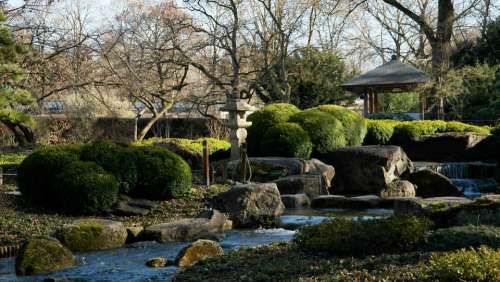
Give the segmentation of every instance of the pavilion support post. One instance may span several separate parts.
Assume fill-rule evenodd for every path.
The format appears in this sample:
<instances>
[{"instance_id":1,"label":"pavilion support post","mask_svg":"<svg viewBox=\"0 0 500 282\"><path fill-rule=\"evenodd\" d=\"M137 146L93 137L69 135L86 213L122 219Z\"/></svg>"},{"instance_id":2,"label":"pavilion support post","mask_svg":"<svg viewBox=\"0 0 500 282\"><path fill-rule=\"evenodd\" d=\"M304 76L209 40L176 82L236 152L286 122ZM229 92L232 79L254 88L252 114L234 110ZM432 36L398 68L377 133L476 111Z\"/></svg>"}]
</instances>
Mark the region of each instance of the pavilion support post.
<instances>
[{"instance_id":1,"label":"pavilion support post","mask_svg":"<svg viewBox=\"0 0 500 282\"><path fill-rule=\"evenodd\" d=\"M426 99L425 94L422 93L420 96L420 110L421 120L425 120L426 105Z\"/></svg>"},{"instance_id":2,"label":"pavilion support post","mask_svg":"<svg viewBox=\"0 0 500 282\"><path fill-rule=\"evenodd\" d=\"M375 113L375 94L373 90L370 90L370 112L371 114Z\"/></svg>"},{"instance_id":3,"label":"pavilion support post","mask_svg":"<svg viewBox=\"0 0 500 282\"><path fill-rule=\"evenodd\" d=\"M368 117L369 113L369 96L368 92L364 94L363 107L363 113L364 117Z\"/></svg>"},{"instance_id":4,"label":"pavilion support post","mask_svg":"<svg viewBox=\"0 0 500 282\"><path fill-rule=\"evenodd\" d=\"M379 106L378 93L374 91L373 93L374 97L374 113L378 113L379 111Z\"/></svg>"}]
</instances>

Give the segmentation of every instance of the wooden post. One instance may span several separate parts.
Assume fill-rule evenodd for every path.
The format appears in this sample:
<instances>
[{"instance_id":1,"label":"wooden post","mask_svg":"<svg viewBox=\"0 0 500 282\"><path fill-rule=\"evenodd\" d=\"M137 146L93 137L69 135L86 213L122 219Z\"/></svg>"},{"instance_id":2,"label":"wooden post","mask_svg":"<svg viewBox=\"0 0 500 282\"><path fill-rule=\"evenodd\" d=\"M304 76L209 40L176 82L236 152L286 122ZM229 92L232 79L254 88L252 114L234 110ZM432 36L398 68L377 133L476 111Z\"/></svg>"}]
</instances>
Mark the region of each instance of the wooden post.
<instances>
[{"instance_id":1,"label":"wooden post","mask_svg":"<svg viewBox=\"0 0 500 282\"><path fill-rule=\"evenodd\" d=\"M0 167L0 185L3 185L3 169L4 168Z\"/></svg>"},{"instance_id":2,"label":"wooden post","mask_svg":"<svg viewBox=\"0 0 500 282\"><path fill-rule=\"evenodd\" d=\"M208 142L205 140L203 140L203 175L206 182L206 186L209 187L210 185L210 174L209 155L209 151Z\"/></svg>"},{"instance_id":3,"label":"wooden post","mask_svg":"<svg viewBox=\"0 0 500 282\"><path fill-rule=\"evenodd\" d=\"M420 94L420 108L421 120L425 120L426 105L426 101L425 94L421 93L423 94Z\"/></svg>"},{"instance_id":4,"label":"wooden post","mask_svg":"<svg viewBox=\"0 0 500 282\"><path fill-rule=\"evenodd\" d=\"M373 94L374 96L374 113L378 113L379 112L379 108L378 93L377 94L374 90Z\"/></svg>"},{"instance_id":5,"label":"wooden post","mask_svg":"<svg viewBox=\"0 0 500 282\"><path fill-rule=\"evenodd\" d=\"M241 147L241 159L240 157L241 162L240 166L241 180L242 183L246 183L247 181L246 177L247 173L247 144L245 143L243 143Z\"/></svg>"}]
</instances>

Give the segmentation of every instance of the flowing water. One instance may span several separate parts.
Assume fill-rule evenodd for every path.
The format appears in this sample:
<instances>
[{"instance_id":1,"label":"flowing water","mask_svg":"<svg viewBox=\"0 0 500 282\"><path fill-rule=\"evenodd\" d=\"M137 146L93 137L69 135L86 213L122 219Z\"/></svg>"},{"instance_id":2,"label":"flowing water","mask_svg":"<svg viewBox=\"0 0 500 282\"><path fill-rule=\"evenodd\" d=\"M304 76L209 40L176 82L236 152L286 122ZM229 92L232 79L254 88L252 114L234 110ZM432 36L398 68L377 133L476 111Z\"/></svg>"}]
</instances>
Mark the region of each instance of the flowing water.
<instances>
[{"instance_id":1,"label":"flowing water","mask_svg":"<svg viewBox=\"0 0 500 282\"><path fill-rule=\"evenodd\" d=\"M15 259L0 259L0 282L15 281L43 281L46 277L76 279L76 281L123 281L165 281L176 272L177 268L173 266L162 268L149 268L144 265L147 260L154 257L164 257L173 260L177 254L188 243L177 243L161 244L153 242L142 242L123 248L115 250L77 254L79 266L47 275L28 277L17 277L14 272ZM303 210L287 210L282 219L284 227L294 229L300 226L320 223L325 220L335 217L348 218L354 220L369 220L391 216L392 211L379 209L374 210L354 211L335 209L317 210L305 209ZM276 242L292 241L295 231L290 229L278 228L276 229L241 230L234 230L227 233L220 243L226 251L232 251L245 246L249 247Z\"/></svg>"},{"instance_id":2,"label":"flowing water","mask_svg":"<svg viewBox=\"0 0 500 282\"><path fill-rule=\"evenodd\" d=\"M486 193L493 193L496 191L498 184L494 178L495 174L496 164L492 163L476 162L461 162L443 163L421 162L414 162L416 170L429 169L442 174L449 178L457 186L461 189L465 196L473 198L478 197Z\"/></svg>"}]
</instances>

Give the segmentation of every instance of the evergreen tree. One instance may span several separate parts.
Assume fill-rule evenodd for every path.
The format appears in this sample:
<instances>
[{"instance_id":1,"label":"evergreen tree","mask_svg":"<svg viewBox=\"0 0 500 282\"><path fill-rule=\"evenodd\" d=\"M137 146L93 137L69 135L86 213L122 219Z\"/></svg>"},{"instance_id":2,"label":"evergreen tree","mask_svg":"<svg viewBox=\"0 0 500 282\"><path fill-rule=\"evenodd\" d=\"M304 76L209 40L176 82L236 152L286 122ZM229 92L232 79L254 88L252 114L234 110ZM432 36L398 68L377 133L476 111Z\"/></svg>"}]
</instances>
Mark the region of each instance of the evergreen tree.
<instances>
[{"instance_id":1,"label":"evergreen tree","mask_svg":"<svg viewBox=\"0 0 500 282\"><path fill-rule=\"evenodd\" d=\"M29 113L35 102L34 97L29 92L22 88L21 83L26 78L25 73L20 64L21 60L26 53L26 49L15 41L10 30L5 24L6 17L0 13L0 122L7 126L14 136L17 143L22 146L35 142L32 128L34 121Z\"/></svg>"}]
</instances>

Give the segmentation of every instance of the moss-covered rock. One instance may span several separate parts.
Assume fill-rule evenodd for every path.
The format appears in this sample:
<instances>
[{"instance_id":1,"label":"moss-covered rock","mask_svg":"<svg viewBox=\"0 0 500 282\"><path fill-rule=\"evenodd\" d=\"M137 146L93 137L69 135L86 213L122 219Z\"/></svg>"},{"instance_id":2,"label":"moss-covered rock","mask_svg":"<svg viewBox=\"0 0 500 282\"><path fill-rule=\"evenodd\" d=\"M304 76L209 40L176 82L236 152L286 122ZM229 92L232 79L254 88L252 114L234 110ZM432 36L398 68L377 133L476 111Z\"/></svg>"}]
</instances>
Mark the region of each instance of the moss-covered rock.
<instances>
[{"instance_id":1,"label":"moss-covered rock","mask_svg":"<svg viewBox=\"0 0 500 282\"><path fill-rule=\"evenodd\" d=\"M198 240L181 250L176 258L176 265L183 268L188 267L200 261L210 257L221 256L225 253L221 246L217 242L209 240Z\"/></svg>"},{"instance_id":2,"label":"moss-covered rock","mask_svg":"<svg viewBox=\"0 0 500 282\"><path fill-rule=\"evenodd\" d=\"M57 233L57 236L63 244L73 251L78 252L82 252L111 249L122 247L125 243L127 239L127 230L121 222L101 219L83 219L75 221L71 224L64 225Z\"/></svg>"},{"instance_id":3,"label":"moss-covered rock","mask_svg":"<svg viewBox=\"0 0 500 282\"><path fill-rule=\"evenodd\" d=\"M150 258L146 263L146 266L153 268L157 268L164 267L170 264L170 262L168 259L160 257Z\"/></svg>"},{"instance_id":4,"label":"moss-covered rock","mask_svg":"<svg viewBox=\"0 0 500 282\"><path fill-rule=\"evenodd\" d=\"M47 237L45 238L38 238L27 241L22 247L16 259L16 264L15 266L17 275L33 275L46 273L55 271L74 266L75 264L75 258L69 249L65 248L58 240Z\"/></svg>"}]
</instances>

